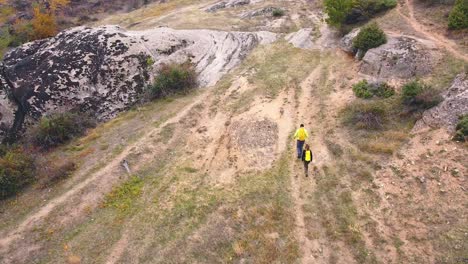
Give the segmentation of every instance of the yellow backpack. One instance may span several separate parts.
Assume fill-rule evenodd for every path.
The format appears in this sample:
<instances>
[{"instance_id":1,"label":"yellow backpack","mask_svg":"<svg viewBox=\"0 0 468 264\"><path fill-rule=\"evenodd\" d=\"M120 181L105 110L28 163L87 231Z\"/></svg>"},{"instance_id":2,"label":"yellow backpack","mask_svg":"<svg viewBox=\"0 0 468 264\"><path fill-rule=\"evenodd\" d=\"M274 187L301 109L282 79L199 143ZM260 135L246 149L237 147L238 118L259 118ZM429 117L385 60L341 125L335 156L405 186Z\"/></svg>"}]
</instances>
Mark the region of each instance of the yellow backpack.
<instances>
[{"instance_id":1,"label":"yellow backpack","mask_svg":"<svg viewBox=\"0 0 468 264\"><path fill-rule=\"evenodd\" d=\"M305 161L312 161L312 154L311 150L306 150L305 153Z\"/></svg>"},{"instance_id":2,"label":"yellow backpack","mask_svg":"<svg viewBox=\"0 0 468 264\"><path fill-rule=\"evenodd\" d=\"M304 128L300 128L299 130L298 128L297 135L297 139L301 141L305 141L306 137L306 133Z\"/></svg>"}]
</instances>

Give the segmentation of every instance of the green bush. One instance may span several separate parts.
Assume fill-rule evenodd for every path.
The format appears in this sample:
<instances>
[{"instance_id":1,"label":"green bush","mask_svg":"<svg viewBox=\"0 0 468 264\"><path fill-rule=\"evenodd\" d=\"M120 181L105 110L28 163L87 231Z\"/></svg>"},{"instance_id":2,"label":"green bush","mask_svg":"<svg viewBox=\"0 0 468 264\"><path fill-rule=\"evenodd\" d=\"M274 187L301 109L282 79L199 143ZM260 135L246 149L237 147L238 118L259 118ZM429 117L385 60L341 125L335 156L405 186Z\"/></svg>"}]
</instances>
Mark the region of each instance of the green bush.
<instances>
[{"instance_id":1,"label":"green bush","mask_svg":"<svg viewBox=\"0 0 468 264\"><path fill-rule=\"evenodd\" d=\"M395 93L394 88L384 82L380 83L368 84L367 80L363 80L352 86L352 89L356 97L367 99L371 98L375 96L383 98L387 98L393 96Z\"/></svg>"},{"instance_id":2,"label":"green bush","mask_svg":"<svg viewBox=\"0 0 468 264\"><path fill-rule=\"evenodd\" d=\"M352 89L356 97L363 98L370 98L374 95L370 92L370 84L366 81L368 80L363 80L352 86Z\"/></svg>"},{"instance_id":3,"label":"green bush","mask_svg":"<svg viewBox=\"0 0 468 264\"><path fill-rule=\"evenodd\" d=\"M377 97L386 98L388 98L394 95L395 93L395 89L391 86L384 82L377 84L377 88L374 93Z\"/></svg>"},{"instance_id":4,"label":"green bush","mask_svg":"<svg viewBox=\"0 0 468 264\"><path fill-rule=\"evenodd\" d=\"M353 40L353 47L356 49L361 51L361 59L366 52L370 49L374 48L386 43L387 41L385 33L379 27L376 23L371 23L361 29L357 36Z\"/></svg>"},{"instance_id":5,"label":"green bush","mask_svg":"<svg viewBox=\"0 0 468 264\"><path fill-rule=\"evenodd\" d=\"M411 81L403 86L402 91L402 96L403 104L409 107L411 111L416 111L425 110L430 108L436 105L443 100L437 91L430 86L424 84L418 81Z\"/></svg>"},{"instance_id":6,"label":"green bush","mask_svg":"<svg viewBox=\"0 0 468 264\"><path fill-rule=\"evenodd\" d=\"M333 26L337 27L341 27L351 10L355 5L355 1L351 0L325 0L324 3L325 11L328 15L327 22L328 23Z\"/></svg>"},{"instance_id":7,"label":"green bush","mask_svg":"<svg viewBox=\"0 0 468 264\"><path fill-rule=\"evenodd\" d=\"M29 184L34 181L34 169L35 169L33 157L21 148L12 148L5 151L3 155L0 158L0 199L4 199L10 196L16 194L20 190Z\"/></svg>"},{"instance_id":8,"label":"green bush","mask_svg":"<svg viewBox=\"0 0 468 264\"><path fill-rule=\"evenodd\" d=\"M47 116L43 116L36 126L30 129L28 138L29 137L33 144L41 148L46 149L60 145L67 142L73 138L82 135L89 128L95 126L95 122L88 114L80 113L67 112L65 113L55 113Z\"/></svg>"},{"instance_id":9,"label":"green bush","mask_svg":"<svg viewBox=\"0 0 468 264\"><path fill-rule=\"evenodd\" d=\"M408 101L413 99L422 92L424 88L424 84L423 84L418 81L411 81L403 86L402 91L402 96L404 101Z\"/></svg>"},{"instance_id":10,"label":"green bush","mask_svg":"<svg viewBox=\"0 0 468 264\"><path fill-rule=\"evenodd\" d=\"M353 24L368 20L375 15L383 11L396 7L398 1L394 0L325 0L324 3L325 11L328 16L327 21L330 25L341 28L345 24Z\"/></svg>"},{"instance_id":11,"label":"green bush","mask_svg":"<svg viewBox=\"0 0 468 264\"><path fill-rule=\"evenodd\" d=\"M378 102L360 102L356 101L345 108L344 122L349 125L351 125L358 129L374 130L383 128L384 124L386 120L386 112L384 107Z\"/></svg>"},{"instance_id":12,"label":"green bush","mask_svg":"<svg viewBox=\"0 0 468 264\"><path fill-rule=\"evenodd\" d=\"M284 10L283 10L279 8L275 8L274 10L273 8L272 15L274 17L280 17L284 15L285 14Z\"/></svg>"},{"instance_id":13,"label":"green bush","mask_svg":"<svg viewBox=\"0 0 468 264\"><path fill-rule=\"evenodd\" d=\"M195 69L193 65L189 63L184 63L182 64L176 64L162 65L161 69L158 71L158 75L156 76L153 85L148 86L149 98L150 100L154 99L168 96L174 94L180 93L184 93L197 86L197 77Z\"/></svg>"},{"instance_id":14,"label":"green bush","mask_svg":"<svg viewBox=\"0 0 468 264\"><path fill-rule=\"evenodd\" d=\"M368 16L369 18L378 13L395 7L397 6L397 1L395 0L359 0L358 3L359 8L365 12Z\"/></svg>"},{"instance_id":15,"label":"green bush","mask_svg":"<svg viewBox=\"0 0 468 264\"><path fill-rule=\"evenodd\" d=\"M459 121L456 127L456 130L455 135L453 139L458 141L462 141L463 142L468 141L468 114L464 114L466 115L461 116Z\"/></svg>"},{"instance_id":16,"label":"green bush","mask_svg":"<svg viewBox=\"0 0 468 264\"><path fill-rule=\"evenodd\" d=\"M457 0L453 8L450 13L448 20L448 25L449 29L461 29L468 28L468 1L466 0Z\"/></svg>"}]
</instances>

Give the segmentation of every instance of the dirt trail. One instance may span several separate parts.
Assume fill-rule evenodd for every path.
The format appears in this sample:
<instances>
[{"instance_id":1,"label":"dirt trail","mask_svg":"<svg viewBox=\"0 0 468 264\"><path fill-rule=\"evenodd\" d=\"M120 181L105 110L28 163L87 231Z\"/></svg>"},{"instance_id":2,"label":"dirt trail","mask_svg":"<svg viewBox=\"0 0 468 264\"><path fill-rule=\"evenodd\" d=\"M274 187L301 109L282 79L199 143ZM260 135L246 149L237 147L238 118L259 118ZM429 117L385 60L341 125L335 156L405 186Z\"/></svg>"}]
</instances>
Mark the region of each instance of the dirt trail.
<instances>
[{"instance_id":1,"label":"dirt trail","mask_svg":"<svg viewBox=\"0 0 468 264\"><path fill-rule=\"evenodd\" d=\"M302 162L296 161L291 164L291 173L292 195L295 205L296 235L299 242L302 253L301 263L326 263L324 256L328 254L328 250L321 247L321 242L311 240L308 236L305 220L305 213L303 208L306 203L304 197L307 192L314 192L315 185L313 183L314 167L323 165L328 156L325 152L326 148L321 141L323 132L319 127L313 126L313 122L319 107L318 103L312 104L312 102L317 102L312 90L318 88L314 85L318 80L323 70L319 64L301 85L301 93L299 96L298 106L296 115L293 119L298 123L304 123L309 131L309 137L308 143L321 153L314 152L314 161L309 168L309 178L304 177L304 171ZM295 153L296 147L294 142L293 148ZM317 252L322 253L317 255Z\"/></svg>"},{"instance_id":2,"label":"dirt trail","mask_svg":"<svg viewBox=\"0 0 468 264\"><path fill-rule=\"evenodd\" d=\"M104 167L94 173L85 180L78 184L68 191L60 196L55 198L41 208L36 212L29 216L14 229L0 238L0 253L7 251L12 242L20 238L23 233L34 228L34 226L42 220L48 215L57 207L65 202L69 201L72 196L78 193L96 180L107 175L112 174L119 170L121 161L123 160L136 149L145 146L151 137L158 134L165 125L181 120L193 107L203 101L208 93L206 91L196 97L192 103L187 106L175 116L167 120L157 128L153 129L147 133L136 142L127 146L124 150ZM140 162L144 162L142 159Z\"/></svg>"},{"instance_id":3,"label":"dirt trail","mask_svg":"<svg viewBox=\"0 0 468 264\"><path fill-rule=\"evenodd\" d=\"M419 23L415 17L414 11L413 0L405 0L404 4L405 4L408 9L408 16L403 13L405 12L401 9L404 7L400 4L397 6L397 10L402 17L406 19L409 24L413 27L413 29L435 43L437 46L442 47L457 57L462 59L468 62L468 55L461 51L457 49L457 45L452 41L432 31L423 25L424 24Z\"/></svg>"}]
</instances>

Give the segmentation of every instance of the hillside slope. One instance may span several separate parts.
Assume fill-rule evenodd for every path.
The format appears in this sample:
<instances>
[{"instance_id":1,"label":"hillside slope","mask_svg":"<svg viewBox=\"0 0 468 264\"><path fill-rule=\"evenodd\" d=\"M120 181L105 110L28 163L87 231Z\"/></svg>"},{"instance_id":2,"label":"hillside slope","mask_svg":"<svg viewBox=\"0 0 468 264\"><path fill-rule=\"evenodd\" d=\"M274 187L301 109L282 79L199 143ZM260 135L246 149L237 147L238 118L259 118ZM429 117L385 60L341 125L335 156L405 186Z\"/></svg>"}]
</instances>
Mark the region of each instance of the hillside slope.
<instances>
[{"instance_id":1,"label":"hillside slope","mask_svg":"<svg viewBox=\"0 0 468 264\"><path fill-rule=\"evenodd\" d=\"M466 106L466 55L464 48L426 30L400 6L375 19L391 37L412 39L408 43L417 43L421 49L409 49L400 57L392 57L396 64L405 62L411 52L427 52L430 56L430 70L421 72L415 70L419 65L411 59L411 75L375 74L366 70L365 63L382 63L381 57L404 49L371 50L372 57L360 62L341 49L343 42L335 31L326 25L320 5L306 1L227 1L214 11L212 2L176 0L157 4L122 15L108 17L96 24L116 23L129 30L168 30L175 33L200 34L195 29L231 31L267 31L279 34L252 49L219 75L189 95L173 97L135 107L89 131L86 136L46 154L49 159L73 159L80 165L73 175L49 188L31 187L23 193L0 204L0 263L344 263L456 263L468 258L467 186L468 166L466 144L451 141L453 127L442 123L419 122L413 131L414 119L390 116L386 126L377 131L362 131L345 122L345 117L357 101L350 86L363 79L383 79L397 87L416 76L441 91L449 88L457 75L455 82L459 104ZM311 177L304 177L302 162L295 160L295 144L291 135L301 122L310 132L309 143L314 153ZM374 100L392 113L402 107L396 97L387 101ZM285 16L271 16L271 7L285 9ZM124 159L130 165L130 174L121 166ZM152 29L159 25L175 29ZM207 48L217 59L221 55ZM431 111L445 111L446 106Z\"/></svg>"}]
</instances>

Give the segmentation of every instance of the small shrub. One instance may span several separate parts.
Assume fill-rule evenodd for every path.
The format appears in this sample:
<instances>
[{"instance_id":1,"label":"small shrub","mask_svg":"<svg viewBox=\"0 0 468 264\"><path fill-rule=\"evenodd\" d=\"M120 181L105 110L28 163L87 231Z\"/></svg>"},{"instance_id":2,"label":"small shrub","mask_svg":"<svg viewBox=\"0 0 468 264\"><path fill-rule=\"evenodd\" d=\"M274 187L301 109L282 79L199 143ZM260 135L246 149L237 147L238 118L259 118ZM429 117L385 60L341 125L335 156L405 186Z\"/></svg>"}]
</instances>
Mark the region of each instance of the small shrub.
<instances>
[{"instance_id":1,"label":"small shrub","mask_svg":"<svg viewBox=\"0 0 468 264\"><path fill-rule=\"evenodd\" d=\"M356 49L361 51L360 54L361 54L360 58L362 58L366 52L370 49L375 48L387 42L386 36L383 30L381 30L377 23L371 23L361 29L357 36L353 40L353 47Z\"/></svg>"},{"instance_id":2,"label":"small shrub","mask_svg":"<svg viewBox=\"0 0 468 264\"><path fill-rule=\"evenodd\" d=\"M380 83L368 84L367 80L363 80L352 86L353 91L356 96L357 97L367 99L371 98L375 96L383 98L387 98L393 96L395 93L394 88L384 82Z\"/></svg>"},{"instance_id":3,"label":"small shrub","mask_svg":"<svg viewBox=\"0 0 468 264\"><path fill-rule=\"evenodd\" d=\"M455 135L453 139L457 141L461 141L463 142L468 141L468 114L467 114L460 117L460 120L457 125Z\"/></svg>"},{"instance_id":4,"label":"small shrub","mask_svg":"<svg viewBox=\"0 0 468 264\"><path fill-rule=\"evenodd\" d=\"M370 92L370 86L367 80L363 80L352 86L352 89L356 97L363 98L370 98L374 95Z\"/></svg>"},{"instance_id":5,"label":"small shrub","mask_svg":"<svg viewBox=\"0 0 468 264\"><path fill-rule=\"evenodd\" d=\"M5 151L3 155L0 158L0 199L4 199L10 196L15 194L23 188L35 180L34 175L35 166L34 165L34 158L22 148L12 148Z\"/></svg>"},{"instance_id":6,"label":"small shrub","mask_svg":"<svg viewBox=\"0 0 468 264\"><path fill-rule=\"evenodd\" d=\"M345 110L345 123L352 125L358 129L374 130L378 129L383 128L384 123L385 119L385 109L380 103L376 102L369 103L361 102L355 102L348 106Z\"/></svg>"},{"instance_id":7,"label":"small shrub","mask_svg":"<svg viewBox=\"0 0 468 264\"><path fill-rule=\"evenodd\" d=\"M424 110L428 109L436 105L443 100L435 89L418 81L411 81L403 86L402 91L402 96L403 104L409 107L411 111Z\"/></svg>"},{"instance_id":8,"label":"small shrub","mask_svg":"<svg viewBox=\"0 0 468 264\"><path fill-rule=\"evenodd\" d=\"M468 1L466 0L457 0L454 6L449 15L448 21L449 19L448 25L449 29L461 29L468 28Z\"/></svg>"},{"instance_id":9,"label":"small shrub","mask_svg":"<svg viewBox=\"0 0 468 264\"><path fill-rule=\"evenodd\" d=\"M384 98L388 98L394 95L395 93L395 89L391 86L384 82L378 84L374 94L379 97Z\"/></svg>"},{"instance_id":10,"label":"small shrub","mask_svg":"<svg viewBox=\"0 0 468 264\"><path fill-rule=\"evenodd\" d=\"M274 10L273 8L272 15L274 17L280 17L284 15L285 13L285 11L279 8L275 8Z\"/></svg>"},{"instance_id":11,"label":"small shrub","mask_svg":"<svg viewBox=\"0 0 468 264\"><path fill-rule=\"evenodd\" d=\"M149 97L150 100L163 97L166 97L173 94L181 93L185 93L191 89L195 88L197 85L197 78L195 69L193 65L189 63L184 63L182 64L174 64L162 65L161 69L158 72L158 74L154 81L153 85L148 87Z\"/></svg>"},{"instance_id":12,"label":"small shrub","mask_svg":"<svg viewBox=\"0 0 468 264\"><path fill-rule=\"evenodd\" d=\"M33 144L41 148L46 149L60 145L67 142L73 138L82 135L86 130L88 128L95 126L95 122L88 114L80 113L67 112L65 113L55 113L41 118L37 125L30 130L29 135Z\"/></svg>"},{"instance_id":13,"label":"small shrub","mask_svg":"<svg viewBox=\"0 0 468 264\"><path fill-rule=\"evenodd\" d=\"M69 177L77 168L76 163L69 159L65 159L61 159L51 160L45 160L37 164L37 172L40 185L42 188L46 188L56 183Z\"/></svg>"},{"instance_id":14,"label":"small shrub","mask_svg":"<svg viewBox=\"0 0 468 264\"><path fill-rule=\"evenodd\" d=\"M417 81L411 81L403 86L402 91L402 96L405 102L413 99L418 95L421 93L424 88L424 85L421 83Z\"/></svg>"}]
</instances>

